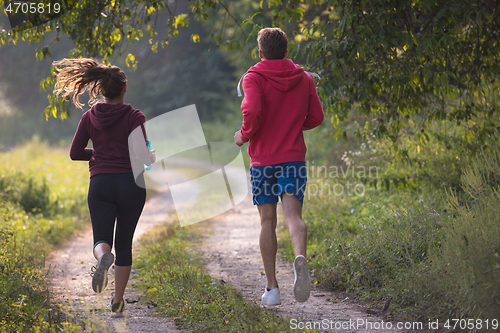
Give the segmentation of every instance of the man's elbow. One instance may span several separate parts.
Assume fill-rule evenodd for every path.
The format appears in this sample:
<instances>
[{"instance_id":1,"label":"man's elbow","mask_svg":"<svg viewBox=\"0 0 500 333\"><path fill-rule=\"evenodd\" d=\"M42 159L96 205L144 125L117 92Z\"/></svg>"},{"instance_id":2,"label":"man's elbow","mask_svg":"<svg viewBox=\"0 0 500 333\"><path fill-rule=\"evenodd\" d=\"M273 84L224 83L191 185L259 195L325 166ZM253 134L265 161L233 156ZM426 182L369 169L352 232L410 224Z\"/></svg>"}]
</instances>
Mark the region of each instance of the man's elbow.
<instances>
[{"instance_id":1,"label":"man's elbow","mask_svg":"<svg viewBox=\"0 0 500 333\"><path fill-rule=\"evenodd\" d=\"M318 119L318 121L317 126L321 125L323 122L325 117L323 111Z\"/></svg>"}]
</instances>

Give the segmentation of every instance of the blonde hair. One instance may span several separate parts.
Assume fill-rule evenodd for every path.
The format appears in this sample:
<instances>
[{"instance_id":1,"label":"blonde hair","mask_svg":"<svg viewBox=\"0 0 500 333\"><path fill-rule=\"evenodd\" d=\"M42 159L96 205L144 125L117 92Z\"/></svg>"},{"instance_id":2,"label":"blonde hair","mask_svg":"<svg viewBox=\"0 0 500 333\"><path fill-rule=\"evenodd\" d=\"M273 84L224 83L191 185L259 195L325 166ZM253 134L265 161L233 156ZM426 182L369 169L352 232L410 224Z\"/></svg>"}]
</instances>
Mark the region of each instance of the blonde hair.
<instances>
[{"instance_id":1,"label":"blonde hair","mask_svg":"<svg viewBox=\"0 0 500 333\"><path fill-rule=\"evenodd\" d=\"M64 98L71 95L74 105L81 109L83 105L79 100L79 96L88 90L90 99L89 105L96 104L98 95L102 95L107 98L111 99L120 96L127 81L125 73L117 66L109 66L101 64L97 61L91 58L69 59L66 58L62 60L53 62L53 66L55 67L57 80L55 86L55 94Z\"/></svg>"}]
</instances>

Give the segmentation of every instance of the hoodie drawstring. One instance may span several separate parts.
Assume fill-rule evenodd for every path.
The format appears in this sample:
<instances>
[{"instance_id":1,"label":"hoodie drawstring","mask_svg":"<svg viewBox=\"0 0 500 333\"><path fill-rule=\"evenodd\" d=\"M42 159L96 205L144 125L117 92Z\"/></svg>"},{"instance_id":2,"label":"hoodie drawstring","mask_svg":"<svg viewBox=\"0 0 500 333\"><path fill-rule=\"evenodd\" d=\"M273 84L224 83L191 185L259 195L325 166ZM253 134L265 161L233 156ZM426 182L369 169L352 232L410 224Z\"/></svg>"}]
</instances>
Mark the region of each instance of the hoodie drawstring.
<instances>
[{"instance_id":1,"label":"hoodie drawstring","mask_svg":"<svg viewBox=\"0 0 500 333\"><path fill-rule=\"evenodd\" d=\"M246 73L244 73L242 77L241 77L237 86L237 89L238 97L242 97L241 91L240 89L240 85L243 79L248 73L247 71Z\"/></svg>"},{"instance_id":2,"label":"hoodie drawstring","mask_svg":"<svg viewBox=\"0 0 500 333\"><path fill-rule=\"evenodd\" d=\"M311 72L307 72L307 71L305 72L311 76L316 77L319 79L321 79L319 75L315 73Z\"/></svg>"}]
</instances>

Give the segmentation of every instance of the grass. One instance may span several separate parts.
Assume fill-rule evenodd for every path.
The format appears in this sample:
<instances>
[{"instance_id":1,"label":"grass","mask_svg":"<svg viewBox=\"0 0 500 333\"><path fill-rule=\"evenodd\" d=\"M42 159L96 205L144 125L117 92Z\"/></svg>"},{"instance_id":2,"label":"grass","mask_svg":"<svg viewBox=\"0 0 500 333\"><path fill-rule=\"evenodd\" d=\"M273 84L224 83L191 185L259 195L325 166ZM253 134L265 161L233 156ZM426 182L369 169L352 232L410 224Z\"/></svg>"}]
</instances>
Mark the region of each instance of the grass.
<instances>
[{"instance_id":1,"label":"grass","mask_svg":"<svg viewBox=\"0 0 500 333\"><path fill-rule=\"evenodd\" d=\"M60 320L58 310L51 307L45 282L47 271L45 267L45 256L78 230L89 224L86 206L86 189L88 185L88 173L86 163L75 163L70 161L67 152L52 148L36 139L21 147L17 147L9 152L0 153L1 162L0 171L0 291L0 332L50 332L59 328Z\"/></svg>"},{"instance_id":2,"label":"grass","mask_svg":"<svg viewBox=\"0 0 500 333\"><path fill-rule=\"evenodd\" d=\"M402 319L426 321L426 319L473 318L491 319L499 312L500 247L498 190L500 163L497 153L484 158L447 148L438 140L406 147L409 157L395 164L391 159L387 144L382 142L364 142L364 146L353 142L333 142L333 131L325 125L318 130L322 133L307 133L311 143L309 168L316 173L310 178L305 200L304 217L308 225L308 253L313 280L329 288L347 289L370 302L370 307L380 307L388 297L392 298L391 311ZM87 163L70 162L66 151L54 149L36 139L31 142L1 155L0 178L0 324L1 332L51 332L56 331L81 332L84 326L68 321L60 309L52 309L44 282L46 275L44 256L88 222L86 199L88 184ZM234 288L209 276L203 269L203 259L196 246L200 242L198 225L180 228L177 221L160 227L143 240L142 248L134 264L140 271L141 285L151 306L157 307L159 314L174 317L177 325L194 331L223 332L259 331L270 332L291 331L287 320L267 312L255 304L246 302ZM210 141L225 141L230 129L219 130L220 124L210 124L205 127ZM279 248L287 258L293 259L288 233L282 233ZM379 167L375 175L363 177L353 167Z\"/></svg>"},{"instance_id":3,"label":"grass","mask_svg":"<svg viewBox=\"0 0 500 333\"><path fill-rule=\"evenodd\" d=\"M498 282L500 278L500 240L498 224L498 189L500 164L497 153L484 151L479 154L460 153L458 148L447 147L440 141L431 139L428 143L406 144L408 158L391 161L387 142L335 143L335 156L342 157L330 165L328 159L322 161L327 170L343 169L345 173L326 172L319 168L320 163L309 163L310 177L304 205L304 219L308 226L308 255L313 274L313 279L325 287L346 290L369 302L371 307L380 308L388 298L392 298L391 311L403 319L425 321L429 319L468 318L492 318L500 312ZM346 172L347 168L369 167L379 166L379 173L368 179ZM287 233L282 231L279 247L286 258L293 260L291 243ZM359 184L358 191L348 191L349 184Z\"/></svg>"},{"instance_id":4,"label":"grass","mask_svg":"<svg viewBox=\"0 0 500 333\"><path fill-rule=\"evenodd\" d=\"M141 249L134 265L139 272L139 279L144 290L148 304L157 307L157 315L173 317L178 327L198 332L291 332L290 325L287 319L267 311L256 304L246 301L239 292L229 285L208 275L203 268L203 257L196 245L200 242L200 226L196 225L181 228L176 220L159 227L142 240Z\"/></svg>"}]
</instances>

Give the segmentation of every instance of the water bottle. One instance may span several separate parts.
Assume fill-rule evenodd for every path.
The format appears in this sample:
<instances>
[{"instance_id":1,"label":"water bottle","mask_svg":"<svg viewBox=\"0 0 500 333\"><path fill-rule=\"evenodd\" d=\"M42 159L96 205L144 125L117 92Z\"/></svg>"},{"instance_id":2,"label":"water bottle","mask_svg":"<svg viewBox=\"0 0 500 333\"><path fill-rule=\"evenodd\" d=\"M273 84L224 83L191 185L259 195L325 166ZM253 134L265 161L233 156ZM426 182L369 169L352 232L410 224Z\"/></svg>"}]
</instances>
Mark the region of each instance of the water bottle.
<instances>
[{"instance_id":1,"label":"water bottle","mask_svg":"<svg viewBox=\"0 0 500 333\"><path fill-rule=\"evenodd\" d=\"M149 150L150 151L152 150L151 143L151 141L147 140L146 139L146 143ZM147 166L149 165L144 165L144 170L146 171L151 169L152 167L152 163L151 165Z\"/></svg>"}]
</instances>

